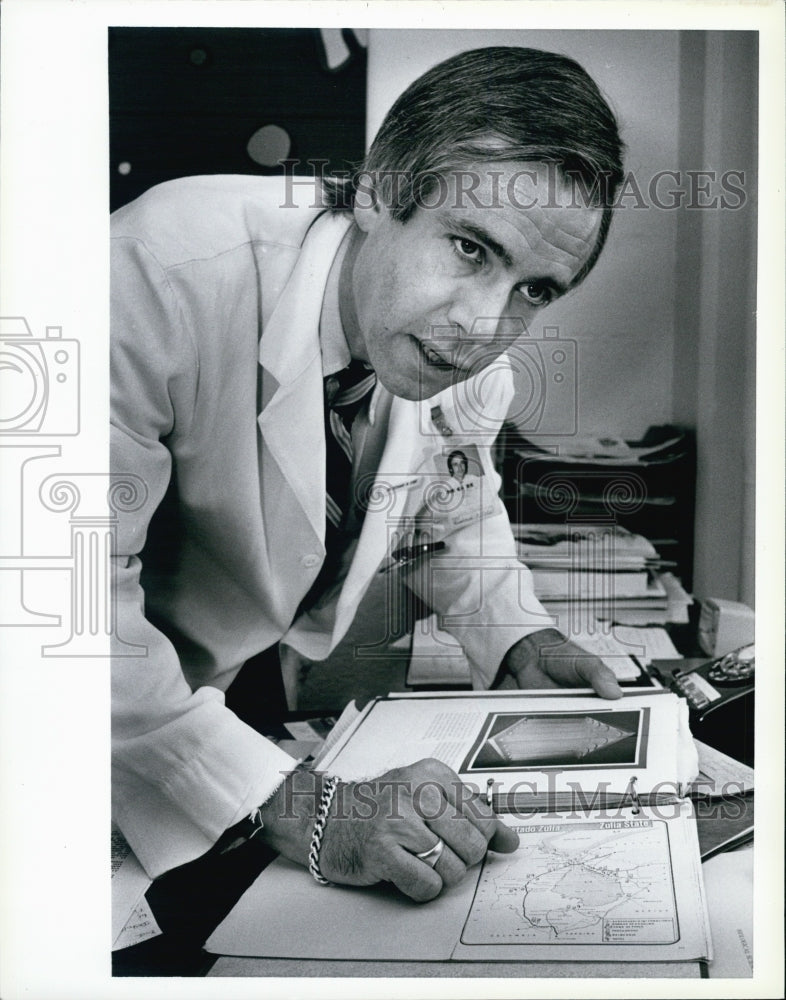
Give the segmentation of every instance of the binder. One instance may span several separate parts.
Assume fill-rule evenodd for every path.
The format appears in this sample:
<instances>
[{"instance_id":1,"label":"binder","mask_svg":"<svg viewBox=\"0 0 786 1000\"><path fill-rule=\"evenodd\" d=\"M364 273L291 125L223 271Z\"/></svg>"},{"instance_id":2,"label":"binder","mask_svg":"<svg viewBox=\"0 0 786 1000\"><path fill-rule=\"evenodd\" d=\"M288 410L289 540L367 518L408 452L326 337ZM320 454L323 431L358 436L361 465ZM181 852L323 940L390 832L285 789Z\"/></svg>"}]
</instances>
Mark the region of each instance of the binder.
<instances>
[{"instance_id":1,"label":"binder","mask_svg":"<svg viewBox=\"0 0 786 1000\"><path fill-rule=\"evenodd\" d=\"M696 961L712 955L693 808L685 793L699 766L687 726L686 704L669 691L648 689L632 692L617 702L605 702L588 692L500 692L392 695L371 701L319 762L319 769L354 782L433 755L447 763L519 833L520 848L511 855L491 853L458 884L427 905L413 904L390 886L320 888L296 866L279 859L264 872L206 944L208 952L275 957L400 960L654 962ZM551 727L554 746L537 749ZM567 754L558 739L570 736Z\"/></svg>"}]
</instances>

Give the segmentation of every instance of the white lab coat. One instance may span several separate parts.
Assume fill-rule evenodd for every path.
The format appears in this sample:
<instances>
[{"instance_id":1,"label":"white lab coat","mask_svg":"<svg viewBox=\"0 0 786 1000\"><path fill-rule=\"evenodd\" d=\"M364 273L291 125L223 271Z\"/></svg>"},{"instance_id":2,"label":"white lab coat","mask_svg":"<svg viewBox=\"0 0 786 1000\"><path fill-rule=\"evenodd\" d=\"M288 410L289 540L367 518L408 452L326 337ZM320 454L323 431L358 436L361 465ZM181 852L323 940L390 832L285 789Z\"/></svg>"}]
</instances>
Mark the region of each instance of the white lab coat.
<instances>
[{"instance_id":1,"label":"white lab coat","mask_svg":"<svg viewBox=\"0 0 786 1000\"><path fill-rule=\"evenodd\" d=\"M224 830L271 794L293 761L225 708L223 694L245 660L286 636L299 603L314 581L324 557L324 437L319 320L327 275L351 216L283 206L284 196L279 179L238 176L189 178L158 186L114 214L112 228L112 472L120 480L130 473L143 481L146 501L119 515L116 559L117 654L113 660L113 815L151 877L209 850ZM422 507L424 486L447 442L430 419L436 403L454 432L449 445L477 444L489 482L499 483L488 449L508 408L513 386L504 365L484 383L481 406L468 383L424 403L393 399L377 486L338 605L331 649L343 637L371 580L388 553L399 519ZM532 595L529 572L517 562L509 524L500 501L494 515L451 534L446 551L432 562L428 598L469 655L475 687L487 687L510 645L549 621ZM141 585L142 554L151 519L168 490L176 496L178 531L155 538L155 548L169 553L170 565L153 567Z\"/></svg>"}]
</instances>

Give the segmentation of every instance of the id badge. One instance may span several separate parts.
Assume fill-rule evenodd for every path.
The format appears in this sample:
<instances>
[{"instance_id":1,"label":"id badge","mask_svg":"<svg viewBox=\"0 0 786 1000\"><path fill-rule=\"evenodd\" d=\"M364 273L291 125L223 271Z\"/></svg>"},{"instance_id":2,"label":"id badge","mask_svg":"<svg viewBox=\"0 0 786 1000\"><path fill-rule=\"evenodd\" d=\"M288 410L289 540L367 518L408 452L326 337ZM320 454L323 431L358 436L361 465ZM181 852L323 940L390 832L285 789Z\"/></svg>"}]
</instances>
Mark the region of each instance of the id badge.
<instances>
[{"instance_id":1,"label":"id badge","mask_svg":"<svg viewBox=\"0 0 786 1000\"><path fill-rule=\"evenodd\" d=\"M494 484L485 472L477 446L472 444L453 444L444 446L432 459L433 475L429 477L424 496L425 517L435 526L437 538L490 516L496 512L498 499Z\"/></svg>"}]
</instances>

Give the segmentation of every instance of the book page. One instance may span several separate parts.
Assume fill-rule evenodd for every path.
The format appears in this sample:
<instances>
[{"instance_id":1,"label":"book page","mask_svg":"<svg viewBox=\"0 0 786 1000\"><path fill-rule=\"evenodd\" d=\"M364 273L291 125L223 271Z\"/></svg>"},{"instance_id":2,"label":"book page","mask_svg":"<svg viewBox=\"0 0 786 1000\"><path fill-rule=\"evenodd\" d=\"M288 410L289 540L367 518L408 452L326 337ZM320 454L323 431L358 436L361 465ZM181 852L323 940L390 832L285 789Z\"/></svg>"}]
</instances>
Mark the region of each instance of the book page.
<instances>
[{"instance_id":1,"label":"book page","mask_svg":"<svg viewBox=\"0 0 786 1000\"><path fill-rule=\"evenodd\" d=\"M453 958L463 960L543 959L600 960L655 960L694 959L709 956L710 945L695 827L689 805L680 805L670 812L643 809L637 814L627 809L615 816L576 818L544 814L524 819L504 817L520 836L520 847L511 855L489 854L482 867L475 894Z\"/></svg>"},{"instance_id":2,"label":"book page","mask_svg":"<svg viewBox=\"0 0 786 1000\"><path fill-rule=\"evenodd\" d=\"M590 804L596 796L625 796L633 777L638 795L654 791L672 799L697 772L697 759L688 728L686 704L670 692L658 689L645 694L628 695L614 702L572 693L523 692L444 697L431 695L382 699L372 703L345 743L340 743L321 761L321 767L347 780L366 779L430 756L440 760L457 772L464 781L486 795L490 790L495 802L512 795L516 804L552 800L554 796L581 794Z\"/></svg>"},{"instance_id":3,"label":"book page","mask_svg":"<svg viewBox=\"0 0 786 1000\"><path fill-rule=\"evenodd\" d=\"M479 868L472 869L463 881L425 905L411 900L387 882L369 887L334 885L328 888L318 885L306 870L283 858L278 858L264 870L206 942L205 949L213 954L304 959L447 961L457 941L470 904Z\"/></svg>"}]
</instances>

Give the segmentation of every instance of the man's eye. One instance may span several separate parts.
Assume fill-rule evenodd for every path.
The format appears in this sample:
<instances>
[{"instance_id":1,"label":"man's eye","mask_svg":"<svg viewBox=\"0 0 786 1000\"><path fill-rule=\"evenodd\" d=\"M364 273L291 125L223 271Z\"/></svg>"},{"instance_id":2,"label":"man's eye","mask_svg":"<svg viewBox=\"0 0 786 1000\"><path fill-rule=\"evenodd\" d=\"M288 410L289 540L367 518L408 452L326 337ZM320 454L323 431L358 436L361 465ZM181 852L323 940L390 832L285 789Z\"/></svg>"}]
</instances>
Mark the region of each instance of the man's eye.
<instances>
[{"instance_id":1,"label":"man's eye","mask_svg":"<svg viewBox=\"0 0 786 1000\"><path fill-rule=\"evenodd\" d=\"M460 258L475 264L480 264L484 262L485 258L485 252L483 248L473 241L465 238L453 237L453 243L454 249Z\"/></svg>"},{"instance_id":2,"label":"man's eye","mask_svg":"<svg viewBox=\"0 0 786 1000\"><path fill-rule=\"evenodd\" d=\"M520 287L519 292L530 304L537 306L544 306L551 302L553 295L551 288L547 285L541 282L530 282Z\"/></svg>"}]
</instances>

